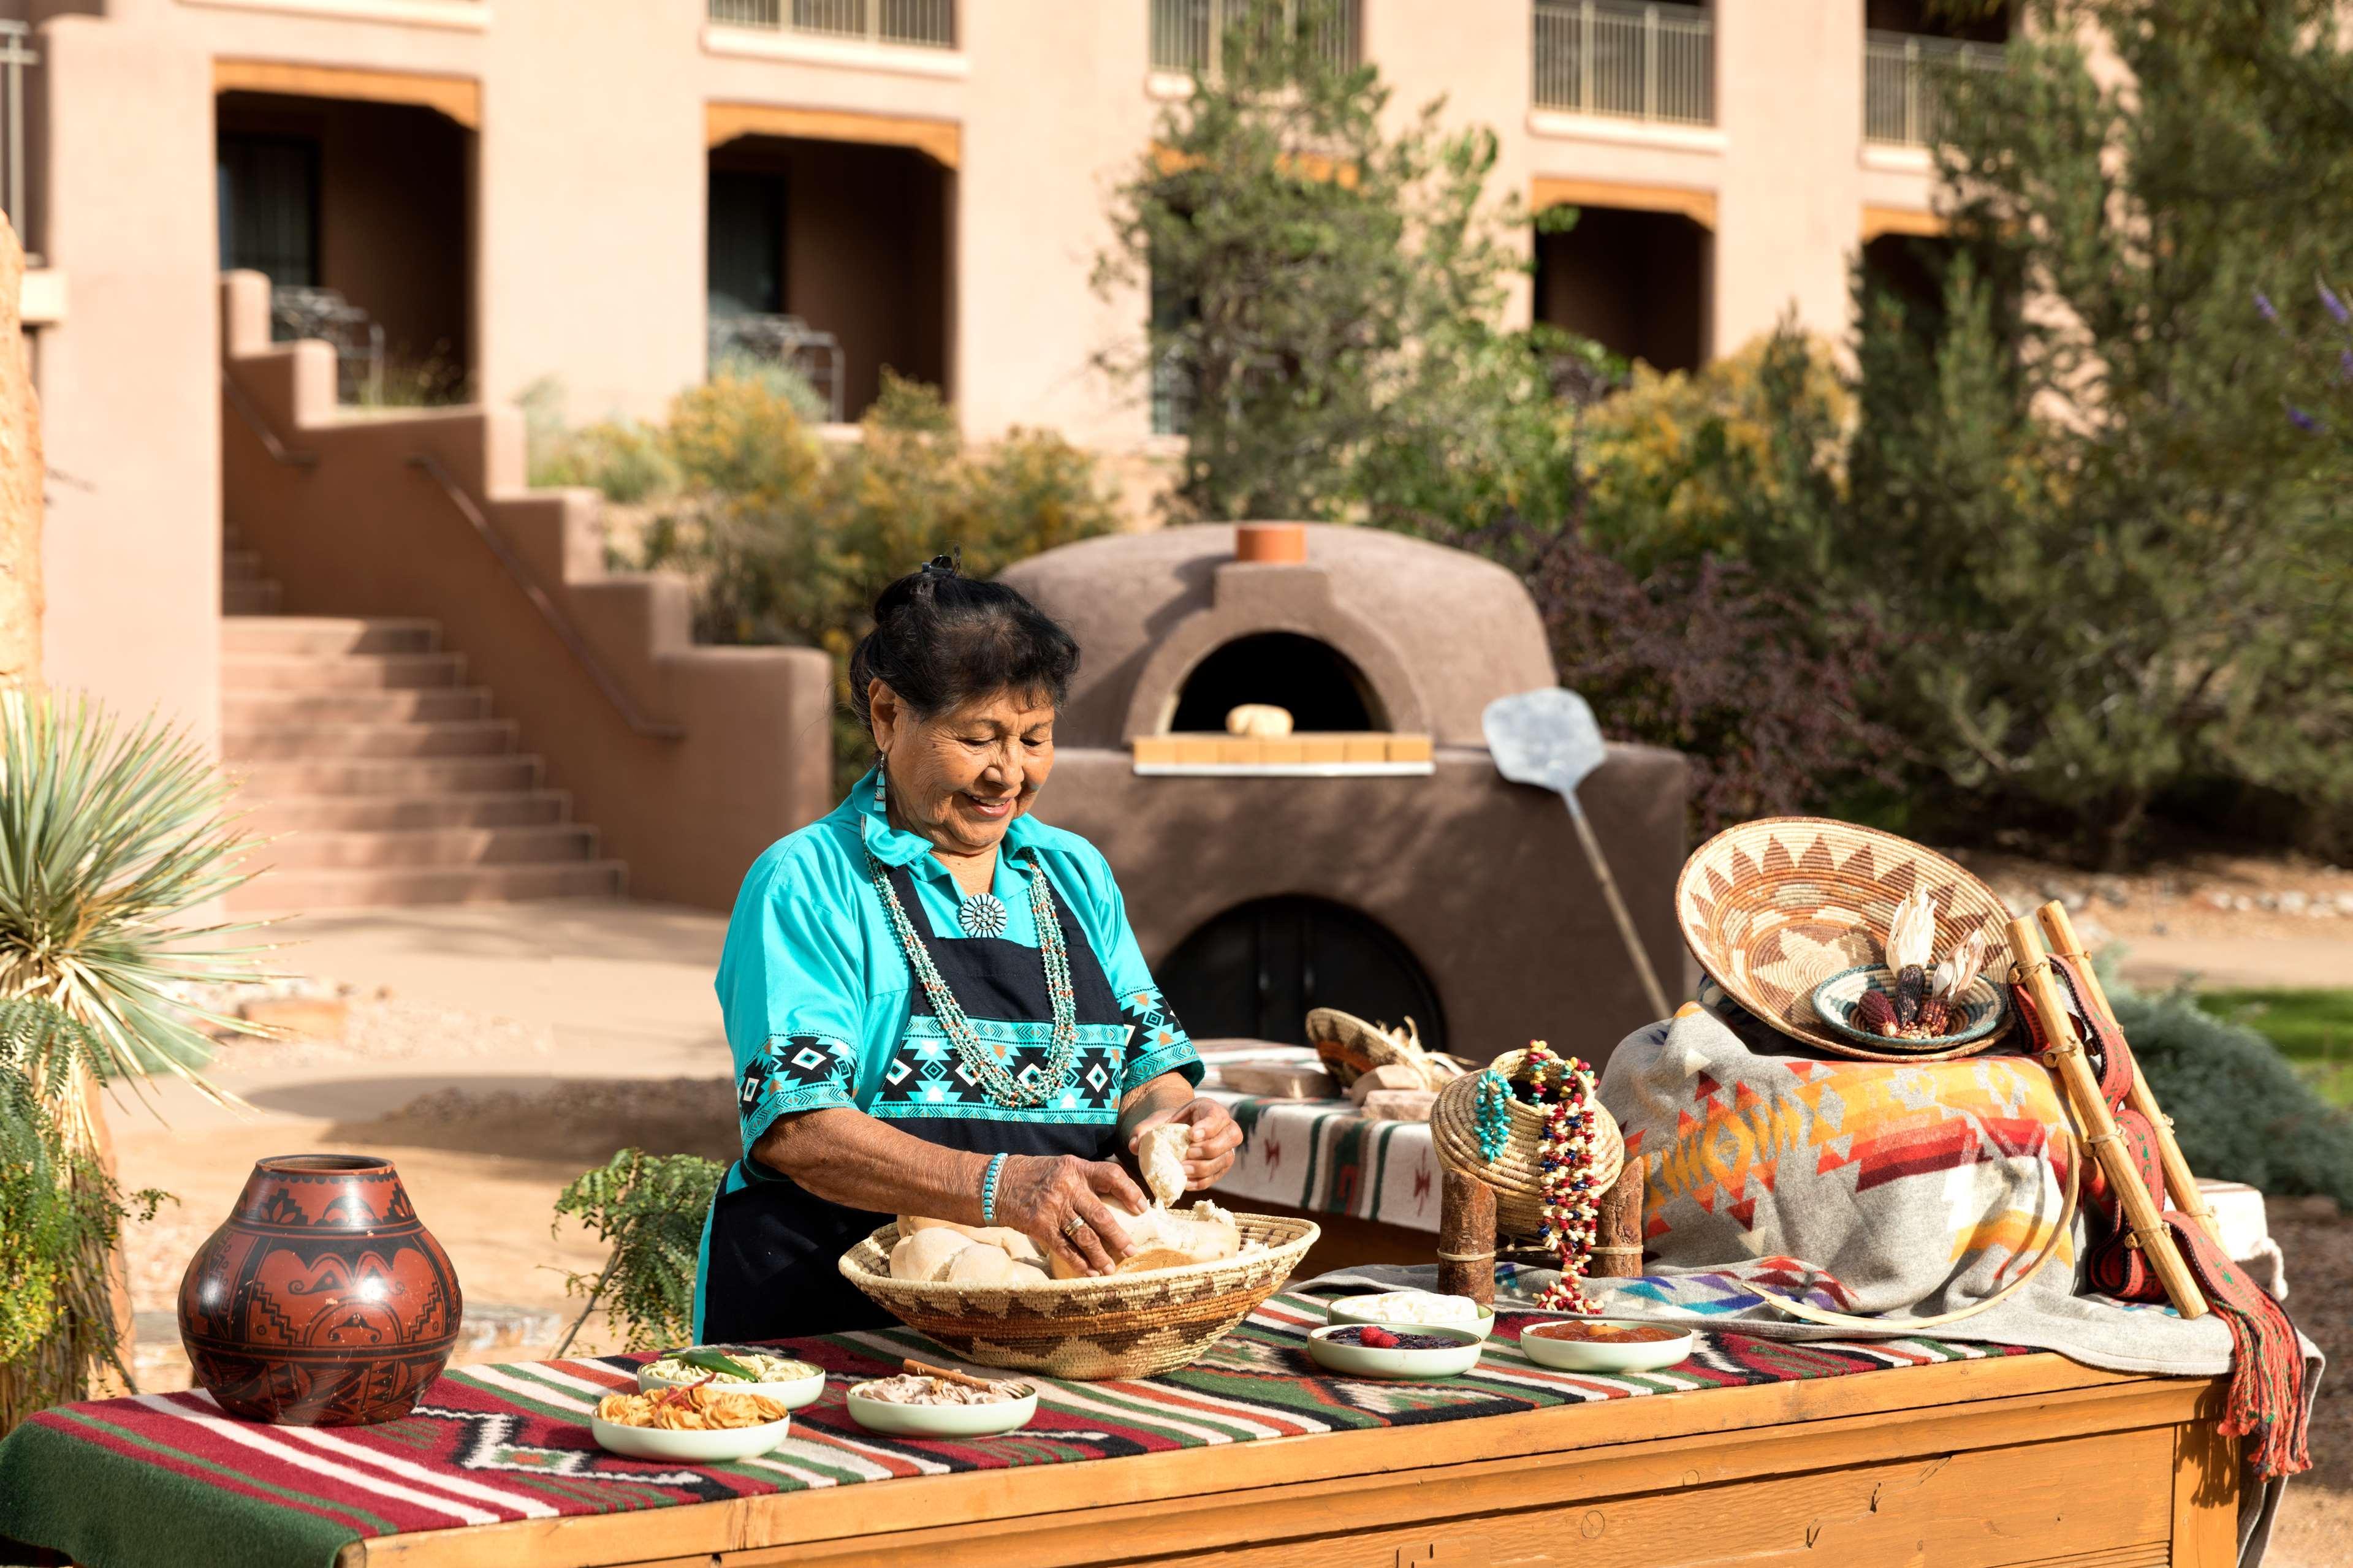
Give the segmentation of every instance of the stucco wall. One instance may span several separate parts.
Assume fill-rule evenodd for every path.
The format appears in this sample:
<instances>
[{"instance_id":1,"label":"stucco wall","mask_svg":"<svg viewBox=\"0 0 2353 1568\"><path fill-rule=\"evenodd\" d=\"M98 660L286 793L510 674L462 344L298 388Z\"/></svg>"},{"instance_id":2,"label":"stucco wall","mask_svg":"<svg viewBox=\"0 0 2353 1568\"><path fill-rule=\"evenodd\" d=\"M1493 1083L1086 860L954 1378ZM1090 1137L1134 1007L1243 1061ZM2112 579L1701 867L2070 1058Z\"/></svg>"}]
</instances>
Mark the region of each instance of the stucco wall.
<instances>
[{"instance_id":1,"label":"stucco wall","mask_svg":"<svg viewBox=\"0 0 2353 1568\"><path fill-rule=\"evenodd\" d=\"M40 40L51 84L89 83L93 90L50 90L42 181L52 191L85 195L49 202L34 241L71 282L69 319L38 333L36 357L49 472L44 563L47 589L44 664L51 684L89 691L127 715L156 711L211 746L218 727L219 441L210 86L205 60L153 34L79 16L52 21Z\"/></svg>"}]
</instances>

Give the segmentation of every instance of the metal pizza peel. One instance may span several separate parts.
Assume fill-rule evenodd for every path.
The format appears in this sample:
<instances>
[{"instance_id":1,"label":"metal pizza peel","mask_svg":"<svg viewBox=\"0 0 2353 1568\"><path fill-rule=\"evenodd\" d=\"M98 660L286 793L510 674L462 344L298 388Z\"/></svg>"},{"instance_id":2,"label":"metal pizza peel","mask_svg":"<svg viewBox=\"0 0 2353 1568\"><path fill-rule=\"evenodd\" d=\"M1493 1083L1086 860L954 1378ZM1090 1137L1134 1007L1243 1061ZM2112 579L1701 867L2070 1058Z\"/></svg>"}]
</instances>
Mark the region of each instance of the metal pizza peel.
<instances>
[{"instance_id":1,"label":"metal pizza peel","mask_svg":"<svg viewBox=\"0 0 2353 1568\"><path fill-rule=\"evenodd\" d=\"M1635 930L1630 916L1577 793L1580 783L1605 761L1606 744L1589 705L1580 695L1557 686L1497 699L1486 707L1482 717L1485 740L1498 770L1507 781L1552 790L1564 799L1586 855L1658 1018L1669 1017L1673 1010Z\"/></svg>"}]
</instances>

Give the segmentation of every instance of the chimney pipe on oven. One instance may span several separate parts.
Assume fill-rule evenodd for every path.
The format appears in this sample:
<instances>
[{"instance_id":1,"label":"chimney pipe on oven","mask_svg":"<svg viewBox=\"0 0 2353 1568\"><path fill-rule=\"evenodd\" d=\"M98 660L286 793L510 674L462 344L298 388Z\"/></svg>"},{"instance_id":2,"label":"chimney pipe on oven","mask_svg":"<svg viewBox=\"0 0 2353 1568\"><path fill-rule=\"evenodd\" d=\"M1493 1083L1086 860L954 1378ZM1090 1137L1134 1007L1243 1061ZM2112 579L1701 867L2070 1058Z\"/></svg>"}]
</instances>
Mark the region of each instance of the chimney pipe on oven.
<instances>
[{"instance_id":1,"label":"chimney pipe on oven","mask_svg":"<svg viewBox=\"0 0 2353 1568\"><path fill-rule=\"evenodd\" d=\"M1307 560L1307 539L1305 524L1295 522L1237 523L1235 558L1240 563L1264 564L1302 564Z\"/></svg>"}]
</instances>

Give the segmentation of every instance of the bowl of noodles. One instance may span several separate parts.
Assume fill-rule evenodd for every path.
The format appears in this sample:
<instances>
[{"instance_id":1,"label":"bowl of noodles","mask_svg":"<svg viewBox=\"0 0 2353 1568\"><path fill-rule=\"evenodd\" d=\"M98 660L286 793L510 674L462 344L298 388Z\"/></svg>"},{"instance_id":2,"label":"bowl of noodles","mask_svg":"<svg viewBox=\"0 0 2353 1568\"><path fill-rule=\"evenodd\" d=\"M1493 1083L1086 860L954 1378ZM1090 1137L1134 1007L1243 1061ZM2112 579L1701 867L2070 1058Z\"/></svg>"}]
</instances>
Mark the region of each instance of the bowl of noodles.
<instances>
[{"instance_id":1,"label":"bowl of noodles","mask_svg":"<svg viewBox=\"0 0 2353 1568\"><path fill-rule=\"evenodd\" d=\"M791 1425L789 1412L780 1402L761 1395L721 1390L711 1383L691 1386L608 1394L599 1401L591 1422L592 1436L601 1447L628 1457L672 1462L710 1463L744 1459L765 1454L786 1439Z\"/></svg>"},{"instance_id":2,"label":"bowl of noodles","mask_svg":"<svg viewBox=\"0 0 2353 1568\"><path fill-rule=\"evenodd\" d=\"M748 1394L774 1399L791 1411L818 1400L825 1389L825 1371L808 1363L745 1346L711 1345L668 1352L640 1367L636 1374L640 1392L707 1384L717 1392Z\"/></svg>"}]
</instances>

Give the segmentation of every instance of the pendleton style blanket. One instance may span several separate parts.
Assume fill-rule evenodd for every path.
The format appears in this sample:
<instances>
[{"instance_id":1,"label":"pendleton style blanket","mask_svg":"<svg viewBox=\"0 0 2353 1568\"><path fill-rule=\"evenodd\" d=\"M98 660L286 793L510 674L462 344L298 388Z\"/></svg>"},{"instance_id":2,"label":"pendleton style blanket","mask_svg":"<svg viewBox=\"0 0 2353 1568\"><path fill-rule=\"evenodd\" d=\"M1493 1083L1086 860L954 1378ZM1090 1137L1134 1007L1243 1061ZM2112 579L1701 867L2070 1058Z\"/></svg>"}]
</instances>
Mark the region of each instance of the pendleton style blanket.
<instances>
[{"instance_id":1,"label":"pendleton style blanket","mask_svg":"<svg viewBox=\"0 0 2353 1568\"><path fill-rule=\"evenodd\" d=\"M1325 1321L1321 1308L1302 1295L1278 1295L1195 1366L1149 1381L1077 1384L1041 1379L1039 1415L1027 1429L1003 1437L958 1441L886 1438L857 1427L843 1407L848 1384L894 1371L902 1355L940 1353L906 1329L786 1342L784 1352L821 1364L832 1374L823 1399L797 1413L786 1445L761 1459L712 1466L670 1466L610 1456L594 1446L586 1420L602 1394L633 1388L637 1355L459 1368L436 1382L412 1416L374 1427L331 1429L271 1426L228 1419L200 1392L83 1403L43 1413L0 1443L0 1536L63 1551L86 1568L326 1568L343 1545L366 1537L516 1520L616 1512L926 1475L1074 1462L1335 1431L1451 1421L1620 1398L1831 1377L2021 1352L1923 1339L1790 1346L1737 1332L1709 1332L1690 1362L1662 1372L1613 1378L1537 1368L1516 1348L1523 1317L1504 1316L1477 1370L1462 1377L1425 1384L1339 1380L1320 1373L1303 1353L1304 1333Z\"/></svg>"},{"instance_id":2,"label":"pendleton style blanket","mask_svg":"<svg viewBox=\"0 0 2353 1568\"><path fill-rule=\"evenodd\" d=\"M1609 1060L1598 1088L1645 1170L1645 1277L1592 1282L1603 1310L1665 1321L1699 1321L1788 1341L1852 1339L1859 1331L1797 1322L1755 1293L1752 1285L1829 1311L1899 1318L1934 1316L1985 1300L2052 1242L2063 1199L2061 1152L2049 1132L2064 1116L2049 1072L2018 1054L1991 1054L1953 1062L1887 1064L1821 1059L1767 1028L1706 983L1697 1003L1625 1038ZM2185 1322L2167 1305L2094 1295L2080 1279L2085 1221L2082 1214L2057 1258L2010 1299L1935 1331L1940 1338L2036 1346L2105 1370L2211 1376L2232 1370L2233 1331L2220 1314ZM2283 1481L2274 1479L2242 1513L2242 1568L2260 1563ZM2323 1359L2306 1340L2306 1388L2316 1389Z\"/></svg>"}]
</instances>

